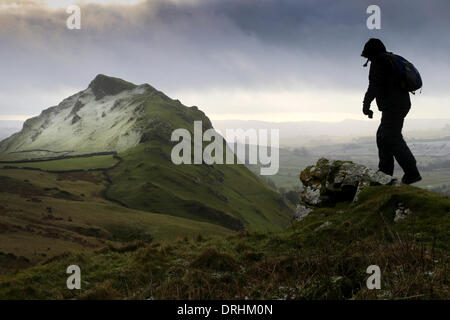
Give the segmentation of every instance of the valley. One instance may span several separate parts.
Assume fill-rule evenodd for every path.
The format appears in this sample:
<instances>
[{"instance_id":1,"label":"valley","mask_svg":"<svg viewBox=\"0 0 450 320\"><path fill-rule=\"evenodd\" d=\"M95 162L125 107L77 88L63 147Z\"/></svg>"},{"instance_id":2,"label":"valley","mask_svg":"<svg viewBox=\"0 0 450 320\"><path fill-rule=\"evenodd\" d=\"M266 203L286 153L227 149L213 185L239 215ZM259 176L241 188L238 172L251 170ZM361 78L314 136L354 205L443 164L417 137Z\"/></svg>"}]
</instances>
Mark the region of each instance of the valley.
<instances>
[{"instance_id":1,"label":"valley","mask_svg":"<svg viewBox=\"0 0 450 320\"><path fill-rule=\"evenodd\" d=\"M283 191L292 190L300 187L298 181L298 169L303 168L323 157L333 159L348 160L363 164L373 169L377 169L378 163L378 153L374 138L367 137L355 139L346 143L326 144L320 144L308 146L286 147L280 147L280 170L276 175L268 177L260 177L267 181L271 180L271 186ZM433 139L412 139L408 140L412 151L416 158L423 180L414 185L416 186L449 195L450 191L450 140L447 138L437 138ZM396 162L394 176L400 178L404 174ZM251 171L258 175L259 170L258 166L248 165Z\"/></svg>"}]
</instances>

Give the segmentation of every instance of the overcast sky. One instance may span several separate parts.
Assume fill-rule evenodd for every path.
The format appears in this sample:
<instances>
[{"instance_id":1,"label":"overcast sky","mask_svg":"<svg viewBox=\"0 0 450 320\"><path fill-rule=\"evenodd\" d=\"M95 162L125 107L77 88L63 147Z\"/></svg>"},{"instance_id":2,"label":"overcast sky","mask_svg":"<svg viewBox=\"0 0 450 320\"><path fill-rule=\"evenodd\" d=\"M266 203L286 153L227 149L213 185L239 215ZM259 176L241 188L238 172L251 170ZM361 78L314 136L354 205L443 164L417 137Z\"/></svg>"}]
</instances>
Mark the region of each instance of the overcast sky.
<instances>
[{"instance_id":1,"label":"overcast sky","mask_svg":"<svg viewBox=\"0 0 450 320\"><path fill-rule=\"evenodd\" d=\"M412 98L413 106L410 116L414 118L450 118L450 61L450 0L419 1L324 0L185 0L113 1L109 0L85 1L81 6L82 30L67 30L65 6L78 1L0 0L0 68L2 77L0 81L0 119L24 119L40 113L42 109L58 104L62 99L87 87L90 81L99 73L116 76L138 84L148 83L187 105L197 105L212 119L250 119L272 121L283 121L363 119L361 111L363 95L367 87L368 68L362 68L364 61L360 56L364 43L371 37L379 37L384 41L388 49L412 61L421 72L424 82L423 92ZM368 30L366 26L366 9L371 3L381 6L381 30Z\"/></svg>"}]
</instances>

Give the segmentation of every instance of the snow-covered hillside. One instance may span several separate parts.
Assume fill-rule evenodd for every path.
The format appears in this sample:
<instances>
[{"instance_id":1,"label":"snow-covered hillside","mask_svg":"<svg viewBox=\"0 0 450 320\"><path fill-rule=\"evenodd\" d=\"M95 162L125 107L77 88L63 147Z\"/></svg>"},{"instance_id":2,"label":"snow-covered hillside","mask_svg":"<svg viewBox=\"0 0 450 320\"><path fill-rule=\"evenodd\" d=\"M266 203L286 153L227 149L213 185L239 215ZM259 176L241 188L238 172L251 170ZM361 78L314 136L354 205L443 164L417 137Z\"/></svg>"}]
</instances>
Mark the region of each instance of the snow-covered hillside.
<instances>
[{"instance_id":1,"label":"snow-covered hillside","mask_svg":"<svg viewBox=\"0 0 450 320\"><path fill-rule=\"evenodd\" d=\"M143 101L150 94L160 93L147 84L137 86L120 79L99 75L91 83L88 88L64 100L58 105L44 110L39 116L29 119L23 124L23 130L0 143L0 154L13 154L18 152L38 150L59 151L71 151L71 153L84 153L106 151L122 151L138 144L142 135L142 128L137 124L140 113L143 109Z\"/></svg>"}]
</instances>

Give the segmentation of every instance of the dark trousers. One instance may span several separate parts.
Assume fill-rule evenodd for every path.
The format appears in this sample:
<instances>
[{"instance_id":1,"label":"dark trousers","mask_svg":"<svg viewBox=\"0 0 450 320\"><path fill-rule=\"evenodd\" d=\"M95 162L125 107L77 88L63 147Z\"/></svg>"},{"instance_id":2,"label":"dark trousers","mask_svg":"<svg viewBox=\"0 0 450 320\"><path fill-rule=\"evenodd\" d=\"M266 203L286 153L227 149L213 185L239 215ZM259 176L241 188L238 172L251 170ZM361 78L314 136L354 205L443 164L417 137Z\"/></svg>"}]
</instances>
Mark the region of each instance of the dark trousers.
<instances>
[{"instance_id":1,"label":"dark trousers","mask_svg":"<svg viewBox=\"0 0 450 320\"><path fill-rule=\"evenodd\" d=\"M416 160L403 138L402 131L404 120L409 111L409 107L404 109L397 109L394 111L383 111L380 125L377 132L377 143L379 155L379 170L389 175L393 175L394 171L394 157L406 175L414 175L419 174L416 164Z\"/></svg>"}]
</instances>

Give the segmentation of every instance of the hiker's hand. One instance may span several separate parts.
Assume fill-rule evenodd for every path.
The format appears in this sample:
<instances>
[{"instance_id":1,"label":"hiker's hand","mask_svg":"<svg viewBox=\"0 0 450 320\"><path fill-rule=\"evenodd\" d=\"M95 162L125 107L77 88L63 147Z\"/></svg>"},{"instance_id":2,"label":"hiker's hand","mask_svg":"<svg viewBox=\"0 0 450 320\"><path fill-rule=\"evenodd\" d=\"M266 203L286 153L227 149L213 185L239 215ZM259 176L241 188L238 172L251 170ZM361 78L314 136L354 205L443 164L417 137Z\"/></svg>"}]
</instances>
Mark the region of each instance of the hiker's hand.
<instances>
[{"instance_id":1,"label":"hiker's hand","mask_svg":"<svg viewBox=\"0 0 450 320\"><path fill-rule=\"evenodd\" d=\"M371 120L373 117L373 112L374 111L370 110L370 106L363 106L363 114L368 116Z\"/></svg>"}]
</instances>

